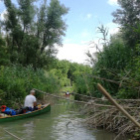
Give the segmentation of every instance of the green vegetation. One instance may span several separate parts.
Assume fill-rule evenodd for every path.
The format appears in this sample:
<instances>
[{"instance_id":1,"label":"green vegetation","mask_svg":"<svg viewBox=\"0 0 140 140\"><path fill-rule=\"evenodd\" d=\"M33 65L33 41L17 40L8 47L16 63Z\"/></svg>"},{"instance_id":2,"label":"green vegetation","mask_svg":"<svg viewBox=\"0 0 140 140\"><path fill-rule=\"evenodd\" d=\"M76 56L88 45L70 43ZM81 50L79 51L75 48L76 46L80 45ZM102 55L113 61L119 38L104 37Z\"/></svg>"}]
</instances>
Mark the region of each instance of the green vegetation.
<instances>
[{"instance_id":1,"label":"green vegetation","mask_svg":"<svg viewBox=\"0 0 140 140\"><path fill-rule=\"evenodd\" d=\"M120 32L115 35L111 36L110 40L108 42L107 39L107 29L102 26L98 28L99 30L103 35L103 50L96 53L96 58L94 58L92 54L88 53L88 55L92 64L94 64L93 70L91 76L93 77L91 82L90 85L93 85L93 89L90 90L94 96L100 97L102 96L97 89L97 84L98 82L102 84L114 97L121 98L140 98L140 90L139 92L140 82L139 84L140 78L140 46L139 42L140 38L140 17L138 16L140 12L139 13L140 8L139 6L140 2L138 1L119 0L118 3L119 4L121 8L117 10L113 13L114 18L114 22L119 24L120 26Z\"/></svg>"},{"instance_id":2,"label":"green vegetation","mask_svg":"<svg viewBox=\"0 0 140 140\"><path fill-rule=\"evenodd\" d=\"M29 91L34 88L49 92L50 93L56 92L60 90L60 86L59 82L54 76L47 72L41 69L36 69L38 70L34 71L33 67L29 66L25 68L22 66L17 65L13 65L13 66L6 67L2 66L0 68L0 89L0 95L2 99L2 103L9 104L15 102L13 101L23 102L23 100L28 93L29 95ZM37 94L38 98L42 98L42 94ZM55 89L54 87L55 84ZM8 99L8 103L7 101Z\"/></svg>"},{"instance_id":3,"label":"green vegetation","mask_svg":"<svg viewBox=\"0 0 140 140\"><path fill-rule=\"evenodd\" d=\"M68 13L68 9L57 0L51 0L49 4L44 0L44 3L40 6L36 6L36 0L23 0L17 1L17 6L10 0L4 0L7 11L4 21L0 21L0 61L0 95L4 103L8 100L16 101L17 100L23 101L26 94L28 94L30 89L37 88L52 93L63 91L76 92L80 94L85 94L91 96L102 97L101 93L97 89L97 83L101 83L114 97L121 98L140 98L139 84L140 78L140 27L139 6L140 2L136 1L119 0L120 7L122 8L113 13L114 18L114 22L120 24L120 32L112 36L107 41L107 29L103 26L97 28L103 36L102 41L103 49L99 50L94 55L89 52L87 54L93 67L85 65L74 63L64 60L60 61L55 58L57 51L55 44L62 45L62 36L65 36L66 25L63 20L63 16Z\"/></svg>"},{"instance_id":4,"label":"green vegetation","mask_svg":"<svg viewBox=\"0 0 140 140\"><path fill-rule=\"evenodd\" d=\"M83 94L89 93L88 87L88 83L86 82L88 82L87 77L88 74L91 74L92 70L93 69L89 66L76 63L72 63L66 60L58 61L60 60L55 60L55 61L49 72L55 76L57 77L60 82L61 86L65 88L62 89L67 89L64 91L68 91L67 90L72 92L73 91ZM70 91L69 89L70 87Z\"/></svg>"},{"instance_id":5,"label":"green vegetation","mask_svg":"<svg viewBox=\"0 0 140 140\"><path fill-rule=\"evenodd\" d=\"M107 39L108 37L108 33L107 28L103 27L105 26L98 27L99 32L104 36L100 39L102 43L104 49L100 49L100 47L96 45L96 48L98 48L98 50L95 55L88 52L87 55L89 58L90 63L93 65L92 72L88 72L87 70L85 75L81 74L82 75L76 74L76 75L75 79L74 77L76 91L81 94L85 94L100 97L103 95L98 91L97 87L97 83L101 83L115 98L140 98L140 89L139 91L140 85L140 40L140 18L139 16L140 12L140 8L139 6L140 2L138 1L119 0L118 3L119 4L121 8L116 10L113 14L114 18L114 22L119 24L120 25L120 29L119 33L116 34L111 36L109 40Z\"/></svg>"},{"instance_id":6,"label":"green vegetation","mask_svg":"<svg viewBox=\"0 0 140 140\"><path fill-rule=\"evenodd\" d=\"M44 0L44 3L39 7L35 6L35 0L17 0L17 2L18 6L14 4L13 4L11 0L4 0L4 3L6 7L7 13L5 16L5 20L3 21L2 22L1 28L5 35L3 35L4 39L6 42L7 50L6 50L9 55L9 59L11 63L15 63L20 64L24 66L32 65L34 69L39 68L46 67L48 68L55 55L57 50L55 49L54 44L61 44L61 39L65 34L66 26L62 18L68 11L68 9L57 0L51 0L51 1L48 5ZM4 44L5 43L1 42L0 43Z\"/></svg>"},{"instance_id":7,"label":"green vegetation","mask_svg":"<svg viewBox=\"0 0 140 140\"><path fill-rule=\"evenodd\" d=\"M15 5L11 0L4 0L5 7L7 12L4 16L4 20L0 21L0 98L2 98L2 103L6 103L11 104L18 102L23 102L25 95L27 95L32 88L37 88L51 93L58 92L64 84L59 80L60 77L55 76L53 72L50 69L55 61L55 55L57 51L56 47L53 46L56 44L61 45L62 38L65 34L66 26L65 22L63 20L63 16L68 13L68 8L67 8L57 0L51 0L48 4L46 0L42 5L37 5L35 0L17 0ZM68 79L64 78L63 81L67 84ZM43 95L37 94L38 97L41 97Z\"/></svg>"}]
</instances>

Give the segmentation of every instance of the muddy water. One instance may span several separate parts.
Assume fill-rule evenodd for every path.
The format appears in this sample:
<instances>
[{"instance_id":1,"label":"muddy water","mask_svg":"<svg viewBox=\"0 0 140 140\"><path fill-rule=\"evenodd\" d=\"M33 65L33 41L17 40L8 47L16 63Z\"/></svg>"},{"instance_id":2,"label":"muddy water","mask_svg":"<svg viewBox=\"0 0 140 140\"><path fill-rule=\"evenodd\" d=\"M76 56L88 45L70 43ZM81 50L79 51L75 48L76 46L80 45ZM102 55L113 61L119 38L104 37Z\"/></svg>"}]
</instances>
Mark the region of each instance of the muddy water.
<instances>
[{"instance_id":1,"label":"muddy water","mask_svg":"<svg viewBox=\"0 0 140 140\"><path fill-rule=\"evenodd\" d=\"M14 134L20 138L26 140L112 140L115 138L115 134L111 133L101 130L90 130L81 123L80 123L83 119L83 118L78 112L75 105L70 103L63 103L59 104L52 105L51 112L44 114L31 118L1 124L0 129L0 139L3 140L15 140L15 138L14 138L2 130L5 129Z\"/></svg>"}]
</instances>

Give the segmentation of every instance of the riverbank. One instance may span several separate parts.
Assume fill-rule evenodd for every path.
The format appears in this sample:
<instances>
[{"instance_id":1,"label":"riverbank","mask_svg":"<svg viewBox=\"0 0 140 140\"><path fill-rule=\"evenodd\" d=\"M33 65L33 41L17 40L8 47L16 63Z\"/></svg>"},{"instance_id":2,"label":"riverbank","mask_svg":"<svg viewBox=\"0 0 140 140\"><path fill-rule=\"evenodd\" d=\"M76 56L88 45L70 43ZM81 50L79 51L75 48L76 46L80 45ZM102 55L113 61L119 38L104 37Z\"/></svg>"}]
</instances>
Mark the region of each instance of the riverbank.
<instances>
[{"instance_id":1,"label":"riverbank","mask_svg":"<svg viewBox=\"0 0 140 140\"><path fill-rule=\"evenodd\" d=\"M117 137L130 135L130 140L139 140L140 138L140 129L134 124L125 116L119 111L118 110L115 106L111 105L108 104L108 101L103 101L103 100L99 98L94 100L90 100L90 102L85 105L82 111L83 114L88 116L85 122L86 122L89 127L94 129L95 128L101 128L106 130L111 131L117 134L116 140L117 140ZM136 102L139 102L135 100L118 100L120 103L128 113L132 116L140 123L139 112L140 112L140 108L136 106ZM131 106L127 106L131 104Z\"/></svg>"}]
</instances>

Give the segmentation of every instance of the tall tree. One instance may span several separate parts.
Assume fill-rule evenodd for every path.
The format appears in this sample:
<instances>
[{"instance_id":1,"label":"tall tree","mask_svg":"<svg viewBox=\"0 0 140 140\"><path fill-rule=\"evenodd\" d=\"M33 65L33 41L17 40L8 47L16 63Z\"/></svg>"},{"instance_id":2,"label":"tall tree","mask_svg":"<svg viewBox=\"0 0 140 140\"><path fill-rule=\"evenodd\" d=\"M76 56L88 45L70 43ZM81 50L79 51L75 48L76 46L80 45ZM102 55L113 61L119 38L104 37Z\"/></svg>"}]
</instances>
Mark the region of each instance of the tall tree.
<instances>
[{"instance_id":1,"label":"tall tree","mask_svg":"<svg viewBox=\"0 0 140 140\"><path fill-rule=\"evenodd\" d=\"M47 18L46 14L47 12L46 0L43 5L40 7L38 15L37 29L37 37L40 38L41 42L43 40L43 36L45 29L45 22Z\"/></svg>"},{"instance_id":2,"label":"tall tree","mask_svg":"<svg viewBox=\"0 0 140 140\"><path fill-rule=\"evenodd\" d=\"M9 62L9 56L6 45L5 43L7 43L5 41L1 36L0 34L0 66L3 65L7 65Z\"/></svg>"},{"instance_id":3,"label":"tall tree","mask_svg":"<svg viewBox=\"0 0 140 140\"><path fill-rule=\"evenodd\" d=\"M121 8L116 10L113 14L114 18L113 22L120 24L123 32L124 34L124 38L126 41L128 46L129 46L134 49L135 45L140 38L139 33L138 33L134 30L137 29L140 23L140 1L138 0L118 0L118 4L119 4Z\"/></svg>"},{"instance_id":4,"label":"tall tree","mask_svg":"<svg viewBox=\"0 0 140 140\"><path fill-rule=\"evenodd\" d=\"M56 44L61 44L61 37L63 36L66 29L66 25L62 18L62 16L66 14L69 10L65 6L60 4L61 3L57 0L51 0L49 5L47 6L46 0L44 0L44 4L40 7L39 8L39 12L34 9L38 9L34 2L36 1L34 0L18 0L18 6L16 6L10 1L12 0L4 0L5 5L7 9L7 15L3 25L7 35L7 39L6 39L10 54L10 61L13 63L19 63L25 66L30 64L34 66L34 68L41 67L45 65L47 65L48 66L51 62L52 58L54 58L57 51L56 50L54 46Z\"/></svg>"},{"instance_id":5,"label":"tall tree","mask_svg":"<svg viewBox=\"0 0 140 140\"><path fill-rule=\"evenodd\" d=\"M44 47L48 47L49 51L53 51L54 44L59 44L59 45L63 44L61 42L62 39L60 38L65 35L64 31L66 30L66 25L63 20L62 17L64 15L68 12L68 8L66 8L63 4L62 6L58 0L51 0L50 5L47 9L47 18L45 22L45 29L43 39L43 45L42 43L41 51L42 51L46 48Z\"/></svg>"},{"instance_id":6,"label":"tall tree","mask_svg":"<svg viewBox=\"0 0 140 140\"><path fill-rule=\"evenodd\" d=\"M35 14L35 9L33 8L35 8L33 4L33 2L36 0L18 0L19 6L19 13L20 17L23 27L24 32L28 32L27 31L29 32L31 28L31 26L33 22Z\"/></svg>"}]
</instances>

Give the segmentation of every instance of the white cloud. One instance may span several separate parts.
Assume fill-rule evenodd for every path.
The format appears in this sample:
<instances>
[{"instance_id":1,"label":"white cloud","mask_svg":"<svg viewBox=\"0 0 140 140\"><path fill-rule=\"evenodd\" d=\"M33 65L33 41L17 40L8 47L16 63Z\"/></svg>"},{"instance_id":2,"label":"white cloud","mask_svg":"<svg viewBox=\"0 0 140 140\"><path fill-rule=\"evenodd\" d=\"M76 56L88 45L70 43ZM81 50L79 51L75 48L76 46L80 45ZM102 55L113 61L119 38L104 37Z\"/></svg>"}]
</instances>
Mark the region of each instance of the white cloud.
<instances>
[{"instance_id":1,"label":"white cloud","mask_svg":"<svg viewBox=\"0 0 140 140\"><path fill-rule=\"evenodd\" d=\"M119 28L117 27L113 29L110 29L109 31L110 35L111 35L115 34L119 32Z\"/></svg>"},{"instance_id":2,"label":"white cloud","mask_svg":"<svg viewBox=\"0 0 140 140\"><path fill-rule=\"evenodd\" d=\"M7 15L7 10L5 9L0 15L0 19L3 21L5 18L6 13Z\"/></svg>"},{"instance_id":3,"label":"white cloud","mask_svg":"<svg viewBox=\"0 0 140 140\"><path fill-rule=\"evenodd\" d=\"M56 46L57 49L58 47L58 53L56 57L60 60L68 60L68 61L80 63L84 64L88 64L90 63L86 60L88 60L88 56L85 54L89 51L93 56L95 59L95 56L96 52L101 51L103 47L102 43L102 39L101 41L100 39L96 37L89 41L82 41L78 43L72 43L72 40L71 39L67 39L67 40L71 40L71 42L67 43L65 42L63 46L63 47Z\"/></svg>"},{"instance_id":4,"label":"white cloud","mask_svg":"<svg viewBox=\"0 0 140 140\"><path fill-rule=\"evenodd\" d=\"M90 13L86 13L88 14L82 14L80 15L80 19L86 21L92 18L93 15Z\"/></svg>"},{"instance_id":5,"label":"white cloud","mask_svg":"<svg viewBox=\"0 0 140 140\"><path fill-rule=\"evenodd\" d=\"M118 5L117 1L119 0L108 0L108 4L115 6L119 6Z\"/></svg>"},{"instance_id":6,"label":"white cloud","mask_svg":"<svg viewBox=\"0 0 140 140\"><path fill-rule=\"evenodd\" d=\"M92 13L91 15L90 13L86 15L87 20L88 19L92 18Z\"/></svg>"},{"instance_id":7,"label":"white cloud","mask_svg":"<svg viewBox=\"0 0 140 140\"><path fill-rule=\"evenodd\" d=\"M86 64L86 61L87 57L86 53L90 48L91 50L91 46L90 46L86 44L78 45L80 44L74 44L70 43L72 44L64 44L62 48L61 46L58 50L57 58L61 60L65 59L70 61L73 62L81 63Z\"/></svg>"},{"instance_id":8,"label":"white cloud","mask_svg":"<svg viewBox=\"0 0 140 140\"><path fill-rule=\"evenodd\" d=\"M115 33L119 32L119 26L116 24L112 22L108 23L104 26L108 28L108 34L110 35L117 34Z\"/></svg>"}]
</instances>

